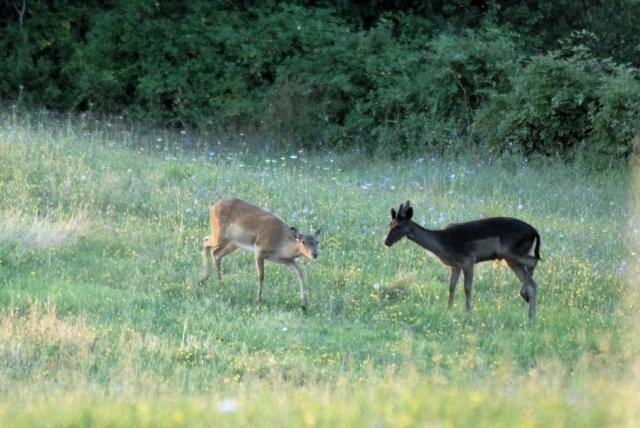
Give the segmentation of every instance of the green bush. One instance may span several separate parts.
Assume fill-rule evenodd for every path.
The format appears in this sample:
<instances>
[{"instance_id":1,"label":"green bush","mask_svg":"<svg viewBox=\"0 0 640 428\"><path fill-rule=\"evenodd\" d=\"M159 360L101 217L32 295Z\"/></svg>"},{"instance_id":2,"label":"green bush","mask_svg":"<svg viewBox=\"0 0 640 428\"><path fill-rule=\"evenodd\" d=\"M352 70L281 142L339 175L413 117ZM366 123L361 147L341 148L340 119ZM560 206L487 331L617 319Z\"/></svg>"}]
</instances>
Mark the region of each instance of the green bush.
<instances>
[{"instance_id":1,"label":"green bush","mask_svg":"<svg viewBox=\"0 0 640 428\"><path fill-rule=\"evenodd\" d=\"M391 107L379 117L371 113L371 105L383 92L388 91L385 96L391 104L406 102L408 80L422 60L421 55L400 44L392 38L389 26L384 23L369 31L349 32L337 25L307 33L308 37L316 38L320 33L329 39L308 53L288 58L278 70L278 78L268 97L270 120L277 125L275 129L286 129L292 126L300 130L302 139L320 144L327 142L339 147L367 147L376 143L371 139L381 121L392 121L411 109L410 105L397 111Z\"/></svg>"},{"instance_id":2,"label":"green bush","mask_svg":"<svg viewBox=\"0 0 640 428\"><path fill-rule=\"evenodd\" d=\"M640 82L637 70L617 66L613 75L603 81L596 94L598 101L595 108L589 113L593 128L593 134L590 142L598 152L604 154L608 157L618 157L631 155L633 149L634 141L640 134Z\"/></svg>"},{"instance_id":3,"label":"green bush","mask_svg":"<svg viewBox=\"0 0 640 428\"><path fill-rule=\"evenodd\" d=\"M296 129L295 135L307 141L329 141L340 147L358 147L370 150L382 148L387 151L400 152L413 151L427 147L442 148L465 131L474 111L493 90L504 90L517 63L516 48L509 35L494 29L477 33L469 31L462 35L443 35L424 45L400 42L393 37L391 24L384 21L367 32L344 32L337 26L330 31L325 27L324 34L331 36L336 43L323 44L307 55L288 58L278 70L278 78L268 97L270 115L268 120L277 131Z\"/></svg>"},{"instance_id":4,"label":"green bush","mask_svg":"<svg viewBox=\"0 0 640 428\"><path fill-rule=\"evenodd\" d=\"M362 101L357 102L347 116L345 126L348 135L361 146L366 142L371 146L394 152L414 152L426 147L444 149L464 131L470 114L482 101L487 89L497 86L508 79L508 68L514 57L511 44L506 36L500 34L492 41L488 41L487 33L476 34L472 31L462 35L442 35L425 46L401 45L391 39L389 30L379 28L372 30L370 36L377 36L383 48L367 56L365 71L369 77L370 87Z\"/></svg>"},{"instance_id":5,"label":"green bush","mask_svg":"<svg viewBox=\"0 0 640 428\"><path fill-rule=\"evenodd\" d=\"M550 155L569 155L575 147L587 145L602 154L617 156L624 156L630 154L632 138L639 129L640 82L635 69L592 57L586 49L575 47L569 55L560 51L534 57L512 76L510 90L494 92L476 113L473 126L475 135L490 146L500 151L517 150L526 154L539 153Z\"/></svg>"},{"instance_id":6,"label":"green bush","mask_svg":"<svg viewBox=\"0 0 640 428\"><path fill-rule=\"evenodd\" d=\"M14 2L0 2L0 68L0 99L7 97L26 102L45 105L51 108L62 109L72 107L70 88L74 88L74 76L65 73L65 66L71 62L84 33L87 29L91 11L95 11L96 6L91 1L86 2L61 1L49 6L46 2L30 1L27 2L26 16L22 24L16 23L8 24L3 18L2 7Z\"/></svg>"},{"instance_id":7,"label":"green bush","mask_svg":"<svg viewBox=\"0 0 640 428\"><path fill-rule=\"evenodd\" d=\"M515 44L509 34L497 29L492 29L477 33L469 31L461 36L443 35L435 39L431 44L430 64L427 73L432 82L431 108L444 117L457 118L464 123L470 123L474 112L494 90L501 92L508 89L510 78L516 69L518 58Z\"/></svg>"},{"instance_id":8,"label":"green bush","mask_svg":"<svg viewBox=\"0 0 640 428\"><path fill-rule=\"evenodd\" d=\"M91 102L100 109L115 110L124 106L128 114L164 123L179 124L218 125L236 121L245 121L254 117L265 88L273 81L276 66L285 57L294 53L299 46L296 42L295 23L297 18L305 19L296 13L296 9L282 7L272 14L258 16L221 9L218 5L202 2L186 3L177 10L149 7L136 3L123 2L114 10L99 17L81 53L79 92L86 101Z\"/></svg>"}]
</instances>

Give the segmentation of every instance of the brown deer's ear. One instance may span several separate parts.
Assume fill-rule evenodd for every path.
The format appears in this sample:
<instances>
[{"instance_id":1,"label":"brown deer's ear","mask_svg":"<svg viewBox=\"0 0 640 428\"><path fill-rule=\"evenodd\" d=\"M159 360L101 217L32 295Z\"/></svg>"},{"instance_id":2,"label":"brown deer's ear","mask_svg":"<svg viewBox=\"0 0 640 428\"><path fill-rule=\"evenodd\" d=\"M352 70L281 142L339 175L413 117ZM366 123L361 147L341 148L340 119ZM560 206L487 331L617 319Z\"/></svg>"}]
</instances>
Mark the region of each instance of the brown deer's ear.
<instances>
[{"instance_id":1,"label":"brown deer's ear","mask_svg":"<svg viewBox=\"0 0 640 428\"><path fill-rule=\"evenodd\" d=\"M397 218L397 214L395 210L395 209L392 208L391 211L391 217L392 219L396 219Z\"/></svg>"},{"instance_id":2,"label":"brown deer's ear","mask_svg":"<svg viewBox=\"0 0 640 428\"><path fill-rule=\"evenodd\" d=\"M294 227L290 227L291 235L294 239L299 240L301 239L301 234L298 229Z\"/></svg>"}]
</instances>

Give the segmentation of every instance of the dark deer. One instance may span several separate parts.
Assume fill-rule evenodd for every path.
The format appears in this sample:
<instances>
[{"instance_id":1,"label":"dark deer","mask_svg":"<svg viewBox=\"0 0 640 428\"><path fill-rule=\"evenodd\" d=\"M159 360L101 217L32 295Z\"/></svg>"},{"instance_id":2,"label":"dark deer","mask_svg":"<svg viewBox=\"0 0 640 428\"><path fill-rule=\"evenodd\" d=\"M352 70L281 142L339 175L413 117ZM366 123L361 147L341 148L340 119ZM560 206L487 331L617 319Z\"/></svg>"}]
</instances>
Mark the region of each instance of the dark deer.
<instances>
[{"instance_id":1,"label":"dark deer","mask_svg":"<svg viewBox=\"0 0 640 428\"><path fill-rule=\"evenodd\" d=\"M503 259L522 283L520 295L529 305L529 319L534 321L536 312L536 292L537 286L532 277L536 266L539 260L540 236L534 227L518 219L505 217L498 217L462 223L452 224L441 230L428 230L412 221L413 211L409 201L399 206L398 212L391 208L390 230L384 242L388 248L404 237L405 237L436 255L442 263L451 268L448 305L452 306L457 283L461 272L464 272L464 285L466 308L470 312L472 308L471 298L474 264L484 261ZM535 241L534 256L528 255Z\"/></svg>"}]
</instances>

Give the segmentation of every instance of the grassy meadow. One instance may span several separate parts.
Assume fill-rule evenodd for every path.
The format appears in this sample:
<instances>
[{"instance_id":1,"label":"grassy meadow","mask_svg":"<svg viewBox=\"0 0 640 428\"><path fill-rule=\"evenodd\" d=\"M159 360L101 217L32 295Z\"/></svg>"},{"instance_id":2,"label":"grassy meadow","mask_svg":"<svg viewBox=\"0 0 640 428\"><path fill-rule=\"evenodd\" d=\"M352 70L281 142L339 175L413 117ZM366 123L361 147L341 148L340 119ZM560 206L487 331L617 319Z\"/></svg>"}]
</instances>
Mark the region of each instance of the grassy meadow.
<instances>
[{"instance_id":1,"label":"grassy meadow","mask_svg":"<svg viewBox=\"0 0 640 428\"><path fill-rule=\"evenodd\" d=\"M640 417L637 313L640 301L635 286L640 202L630 167L594 173L579 162L567 165L551 160L524 160L479 153L446 157L431 155L398 160L372 159L353 154L309 153L302 150L278 150L239 135L232 140L132 128L120 122L52 118L45 113L18 114L0 112L0 426L170 426L193 425L257 426L632 426ZM459 285L453 310L447 310L448 269L406 239L387 250L382 244L392 207L411 199L417 222L429 228L493 215L518 216L540 231L542 257L535 274L538 285L538 321L530 325L515 275L502 263L483 263L475 270L473 314L465 314L463 286ZM253 306L257 282L252 254L239 251L223 259L224 285L218 289L214 274L205 288L198 285L201 239L208 234L207 206L224 196L237 196L274 211L306 233L322 226L318 261L301 261L309 294L309 313L298 310L298 283L291 270L267 263L263 306Z\"/></svg>"}]
</instances>

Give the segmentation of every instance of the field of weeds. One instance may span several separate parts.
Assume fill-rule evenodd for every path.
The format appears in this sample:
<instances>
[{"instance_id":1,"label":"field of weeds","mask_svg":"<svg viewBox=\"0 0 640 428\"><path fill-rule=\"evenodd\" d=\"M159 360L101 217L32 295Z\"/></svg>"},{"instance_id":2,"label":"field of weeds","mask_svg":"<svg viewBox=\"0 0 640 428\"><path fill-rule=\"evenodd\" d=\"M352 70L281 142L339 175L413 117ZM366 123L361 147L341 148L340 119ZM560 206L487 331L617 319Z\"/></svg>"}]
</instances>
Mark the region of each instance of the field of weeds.
<instances>
[{"instance_id":1,"label":"field of weeds","mask_svg":"<svg viewBox=\"0 0 640 428\"><path fill-rule=\"evenodd\" d=\"M369 159L353 154L309 153L301 149L279 152L239 136L231 140L152 130L136 130L119 122L52 118L44 113L17 115L5 112L0 115L0 425L178 426L183 425L280 426L303 425L582 426L631 426L640 419L640 367L638 363L638 299L639 178L627 167L595 173L580 165L473 154L451 158L433 155L397 160ZM485 263L476 267L472 313L464 313L463 293L459 291L453 309L447 310L448 269L406 239L388 250L382 244L389 220L389 209L411 199L415 221L429 228L493 215L517 216L537 227L542 237L542 261L537 267L538 320L530 325L515 275L501 263ZM224 259L224 286L199 286L201 239L208 234L207 207L223 196L237 196L271 210L306 233L322 226L318 261L301 261L309 293L309 313L298 310L297 278L287 268L267 263L263 306L253 305L257 283L252 254L237 252Z\"/></svg>"}]
</instances>

